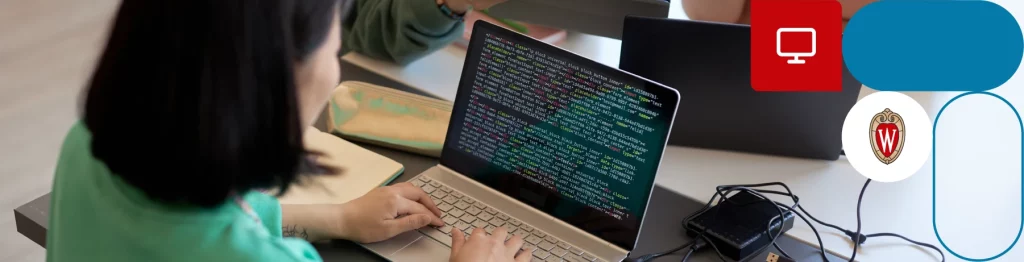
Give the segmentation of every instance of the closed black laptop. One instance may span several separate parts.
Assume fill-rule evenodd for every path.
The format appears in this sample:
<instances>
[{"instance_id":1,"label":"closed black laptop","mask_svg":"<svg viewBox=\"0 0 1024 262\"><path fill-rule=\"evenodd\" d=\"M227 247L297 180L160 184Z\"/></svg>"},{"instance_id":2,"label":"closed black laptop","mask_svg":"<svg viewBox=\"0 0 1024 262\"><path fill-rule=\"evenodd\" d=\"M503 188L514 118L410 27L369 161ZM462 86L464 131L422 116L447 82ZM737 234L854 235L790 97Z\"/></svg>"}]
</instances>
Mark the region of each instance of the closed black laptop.
<instances>
[{"instance_id":1,"label":"closed black laptop","mask_svg":"<svg viewBox=\"0 0 1024 262\"><path fill-rule=\"evenodd\" d=\"M750 85L750 27L745 25L653 18L627 17L625 21L621 49L620 69L677 89L681 96L676 122L670 134L669 145L686 146L816 159L837 160L842 150L841 132L845 117L857 100L861 89L861 83L852 77L844 65L841 92L819 92L807 93L785 92L755 92Z\"/></svg>"}]
</instances>

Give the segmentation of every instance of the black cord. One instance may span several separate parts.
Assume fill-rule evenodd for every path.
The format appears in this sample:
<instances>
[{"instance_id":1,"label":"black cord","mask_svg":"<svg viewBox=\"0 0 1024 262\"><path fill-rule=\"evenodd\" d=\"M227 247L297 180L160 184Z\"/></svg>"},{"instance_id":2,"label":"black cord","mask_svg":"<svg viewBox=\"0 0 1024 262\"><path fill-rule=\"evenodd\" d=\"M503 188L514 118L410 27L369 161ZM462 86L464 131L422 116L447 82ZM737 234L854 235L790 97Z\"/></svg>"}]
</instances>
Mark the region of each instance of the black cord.
<instances>
[{"instance_id":1,"label":"black cord","mask_svg":"<svg viewBox=\"0 0 1024 262\"><path fill-rule=\"evenodd\" d=\"M861 232L862 228L861 213L862 200L868 186L872 180L868 179L864 184L862 188L858 197L856 212L856 216L857 226L856 233L853 238L854 244L853 251L850 258L849 262L853 262L857 254L858 248L863 242L862 241ZM862 239L866 241L866 236Z\"/></svg>"},{"instance_id":2,"label":"black cord","mask_svg":"<svg viewBox=\"0 0 1024 262\"><path fill-rule=\"evenodd\" d=\"M901 235L892 233L877 233L873 234L867 235L867 237L884 237L882 236L895 237L900 238L906 241L919 246L923 246L934 250L939 253L941 257L941 261L945 262L945 257L943 252L937 247L933 245L926 243L915 241Z\"/></svg>"},{"instance_id":3,"label":"black cord","mask_svg":"<svg viewBox=\"0 0 1024 262\"><path fill-rule=\"evenodd\" d=\"M783 220L781 220L786 214L777 204L775 206L778 212L779 224L779 231L773 236L771 233L775 218L770 219L766 227L767 236L770 238L770 244L778 249L782 255L788 258L793 258L789 254L782 249L777 243L777 239L782 235L782 224ZM720 204L726 201L732 201L726 196L733 191L744 191L749 192L761 198L766 201L770 201L776 203L763 195L751 189L744 187L732 187L724 193L722 193L722 186L715 189L722 197L719 202Z\"/></svg>"},{"instance_id":4,"label":"black cord","mask_svg":"<svg viewBox=\"0 0 1024 262\"><path fill-rule=\"evenodd\" d=\"M670 254L691 246L696 242L690 241L680 246L666 251L644 255L636 258L632 261L639 262L643 262L650 261L656 258Z\"/></svg>"},{"instance_id":5,"label":"black cord","mask_svg":"<svg viewBox=\"0 0 1024 262\"><path fill-rule=\"evenodd\" d=\"M748 205L753 203L738 203L728 197L733 191L744 191L750 193L774 204L779 212L778 219L783 219L784 215L790 212L797 216L809 226L816 236L823 261L828 261L823 243L820 234L810 220L819 224L842 232L854 241L854 249L849 261L854 261L859 247L869 238L880 237L896 237L916 245L929 248L939 253L941 257L941 262L945 262L945 257L942 250L931 244L915 241L901 235L893 233L862 234L861 208L866 190L871 181L869 178L864 184L859 194L857 203L856 212L857 227L856 231L847 230L836 225L825 222L815 217L801 205L799 199L786 184L779 182L739 185L725 185L716 187L716 191L705 206L683 219L682 224L685 229L691 220L705 213L711 208L713 203L721 204L727 201L740 205ZM631 261L644 262L681 250L687 247L692 247L683 258L684 262L695 252L707 245L711 245L718 257L723 261L728 261L714 243L705 235L707 228L695 235L696 241L692 241L671 250L659 253L645 255ZM773 235L771 229L776 218L772 218L769 222L766 230L773 246L780 251L781 255L791 259L794 259L776 243L777 238L781 236L781 220L779 232ZM794 202L791 206L767 198L764 194L787 196ZM784 188L785 192L758 188L777 186ZM711 218L712 221L718 221L717 217L719 208Z\"/></svg>"},{"instance_id":6,"label":"black cord","mask_svg":"<svg viewBox=\"0 0 1024 262\"><path fill-rule=\"evenodd\" d=\"M787 192L785 193L778 191L758 189L754 190L760 193L775 194L789 196L793 199L794 204L792 205L795 207L799 206L799 198L794 195L789 187L783 183L779 182L770 182L772 183L767 183L743 185L729 185L716 187L717 191L723 188L737 188L773 186L782 186ZM776 248L782 256L792 259L794 258L778 245L776 239L782 234L781 221L779 232L773 237L771 233L771 226L773 219L768 222L770 223L766 232L770 240L770 244ZM764 196L759 194L754 194L761 198L777 205L780 203L771 200ZM785 214L780 210L780 220Z\"/></svg>"},{"instance_id":7,"label":"black cord","mask_svg":"<svg viewBox=\"0 0 1024 262\"><path fill-rule=\"evenodd\" d=\"M687 258L692 253L696 251L704 248L709 241L705 238L697 238L696 240L688 242L680 246L666 251L644 255L629 261L638 262L646 262L651 261L657 258L674 253L685 248L689 247L689 250L687 254ZM684 257L684 262L686 259Z\"/></svg>"},{"instance_id":8,"label":"black cord","mask_svg":"<svg viewBox=\"0 0 1024 262\"><path fill-rule=\"evenodd\" d=\"M695 250L694 249L690 249L682 259L681 262L686 262L688 260Z\"/></svg>"},{"instance_id":9,"label":"black cord","mask_svg":"<svg viewBox=\"0 0 1024 262\"><path fill-rule=\"evenodd\" d=\"M690 247L691 246L693 246L693 242L689 242L685 244L683 244L683 245L667 251L651 254L644 255L637 258L632 261L640 262L643 262L650 261L656 258L662 257Z\"/></svg>"},{"instance_id":10,"label":"black cord","mask_svg":"<svg viewBox=\"0 0 1024 262\"><path fill-rule=\"evenodd\" d=\"M814 225L801 214L791 207L773 200L771 200L759 192L755 190L749 188L743 187L737 187L734 189L745 191L755 195L773 203L776 207L780 209L780 215L777 219L783 219L783 217L781 209L786 209L796 215L807 224L811 228L815 235L819 243L819 247L823 261L829 261L826 255L822 240L819 233ZM774 239L772 239L772 243L777 249L779 248L776 244ZM787 254L783 254L788 258L793 259L793 257ZM783 253L784 251L780 249L780 253ZM775 217L769 220L774 221ZM780 235L781 235L781 230L779 231ZM768 235L771 236L770 232ZM781 221L780 226L781 228Z\"/></svg>"}]
</instances>

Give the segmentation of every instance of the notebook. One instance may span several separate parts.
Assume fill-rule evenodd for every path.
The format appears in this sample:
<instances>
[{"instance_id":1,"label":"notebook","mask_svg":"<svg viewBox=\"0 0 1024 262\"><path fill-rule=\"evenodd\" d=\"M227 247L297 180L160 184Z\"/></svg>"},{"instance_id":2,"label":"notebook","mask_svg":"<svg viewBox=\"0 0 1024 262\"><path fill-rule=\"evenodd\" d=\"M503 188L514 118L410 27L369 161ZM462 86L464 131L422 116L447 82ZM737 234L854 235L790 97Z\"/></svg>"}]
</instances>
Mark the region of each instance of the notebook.
<instances>
[{"instance_id":1,"label":"notebook","mask_svg":"<svg viewBox=\"0 0 1024 262\"><path fill-rule=\"evenodd\" d=\"M451 116L452 102L417 95L381 86L355 81L347 81L340 84L332 94L328 107L328 131L349 140L367 143L439 158Z\"/></svg>"},{"instance_id":2,"label":"notebook","mask_svg":"<svg viewBox=\"0 0 1024 262\"><path fill-rule=\"evenodd\" d=\"M289 188L285 195L278 197L280 204L338 204L347 202L363 195L375 188L386 185L402 173L405 169L402 164L331 134L311 128L304 135L304 143L309 151L326 153L316 161L339 169L337 173L314 176L307 176Z\"/></svg>"}]
</instances>

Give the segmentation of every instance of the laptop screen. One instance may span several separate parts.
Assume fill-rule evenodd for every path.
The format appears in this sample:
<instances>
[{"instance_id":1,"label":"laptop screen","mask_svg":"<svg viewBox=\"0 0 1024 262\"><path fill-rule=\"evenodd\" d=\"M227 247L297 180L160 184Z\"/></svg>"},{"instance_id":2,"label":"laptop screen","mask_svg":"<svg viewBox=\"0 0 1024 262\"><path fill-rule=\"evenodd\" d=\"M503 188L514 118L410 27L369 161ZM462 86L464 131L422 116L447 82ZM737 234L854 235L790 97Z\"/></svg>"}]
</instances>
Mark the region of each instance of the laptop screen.
<instances>
[{"instance_id":1,"label":"laptop screen","mask_svg":"<svg viewBox=\"0 0 1024 262\"><path fill-rule=\"evenodd\" d=\"M449 168L627 250L633 250L679 99L676 91L485 22L476 22L470 43L440 163Z\"/></svg>"}]
</instances>

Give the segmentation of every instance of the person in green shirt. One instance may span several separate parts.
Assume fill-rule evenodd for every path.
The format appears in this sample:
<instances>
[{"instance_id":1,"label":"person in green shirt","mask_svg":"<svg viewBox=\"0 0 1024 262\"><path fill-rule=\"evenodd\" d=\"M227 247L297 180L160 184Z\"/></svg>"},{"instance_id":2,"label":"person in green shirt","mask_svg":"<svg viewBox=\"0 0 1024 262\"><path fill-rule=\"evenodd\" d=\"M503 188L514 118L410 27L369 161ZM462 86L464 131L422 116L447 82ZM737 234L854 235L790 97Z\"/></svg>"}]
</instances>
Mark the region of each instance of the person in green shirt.
<instances>
[{"instance_id":1,"label":"person in green shirt","mask_svg":"<svg viewBox=\"0 0 1024 262\"><path fill-rule=\"evenodd\" d=\"M66 135L55 170L46 247L48 261L166 261L263 261L274 262L323 260L309 242L327 239L345 239L365 243L381 241L407 231L430 225L442 225L441 212L423 191L407 182L379 188L341 205L282 205L264 191L285 191L303 175L321 173L315 155L303 147L302 135L319 114L340 77L337 55L342 45L341 24L348 0L229 0L207 1L171 0L124 0L119 8L105 48L84 93L83 116ZM521 251L522 239L516 236L504 242L507 231L500 229L490 236L478 228L468 240L456 234L450 261L529 261L531 249Z\"/></svg>"},{"instance_id":2,"label":"person in green shirt","mask_svg":"<svg viewBox=\"0 0 1024 262\"><path fill-rule=\"evenodd\" d=\"M353 51L375 58L402 64L407 64L447 45L462 36L464 26L461 17L471 10L484 10L508 0L356 0L350 14L343 22L343 54Z\"/></svg>"}]
</instances>

